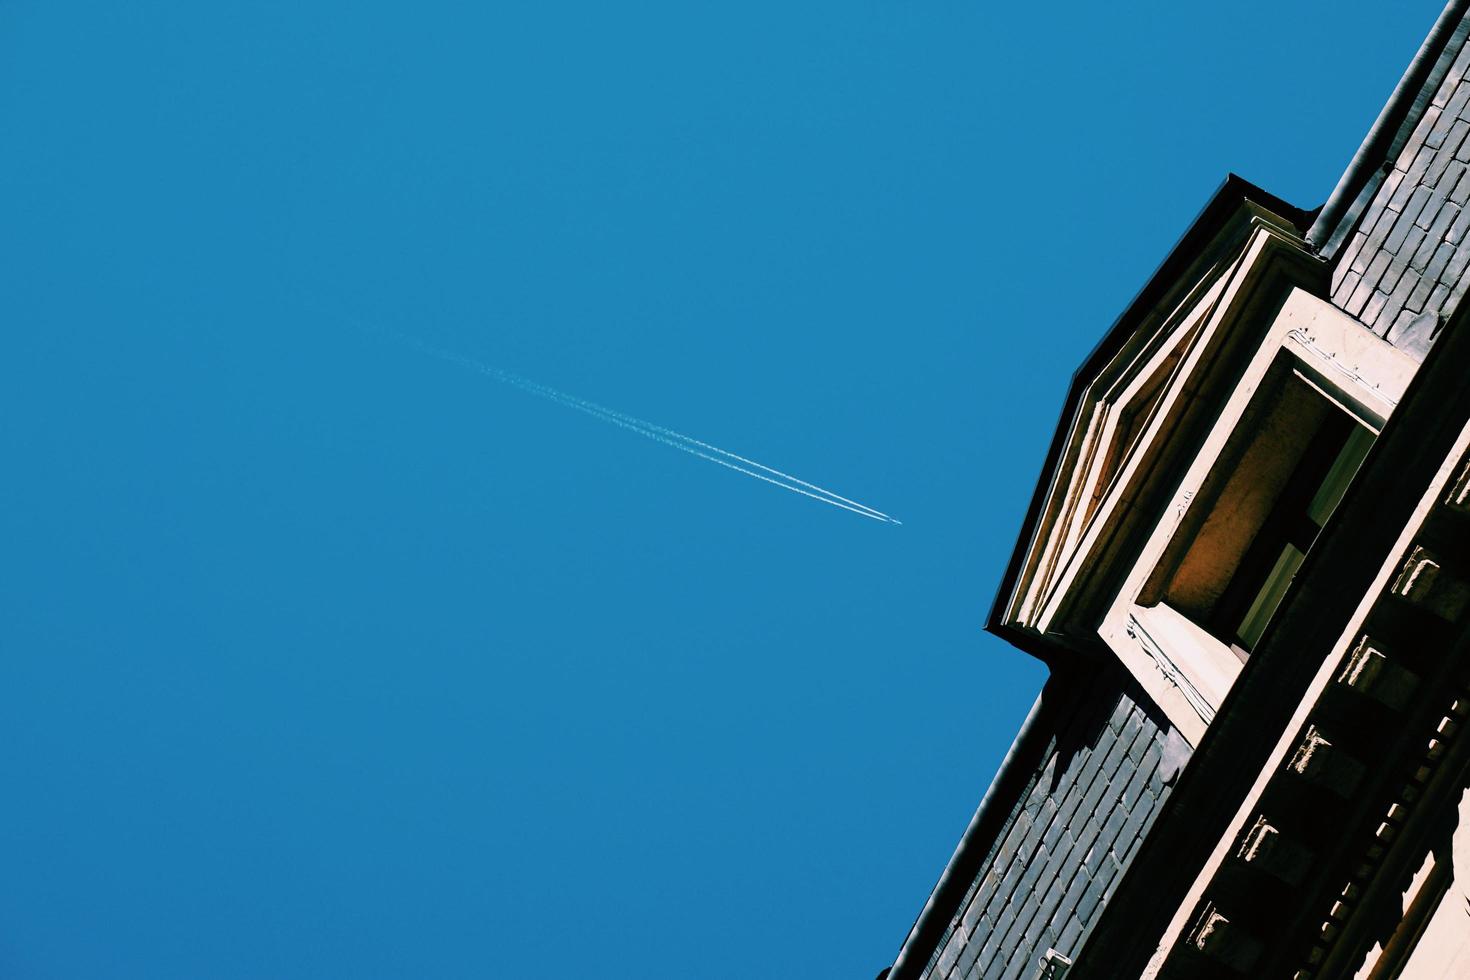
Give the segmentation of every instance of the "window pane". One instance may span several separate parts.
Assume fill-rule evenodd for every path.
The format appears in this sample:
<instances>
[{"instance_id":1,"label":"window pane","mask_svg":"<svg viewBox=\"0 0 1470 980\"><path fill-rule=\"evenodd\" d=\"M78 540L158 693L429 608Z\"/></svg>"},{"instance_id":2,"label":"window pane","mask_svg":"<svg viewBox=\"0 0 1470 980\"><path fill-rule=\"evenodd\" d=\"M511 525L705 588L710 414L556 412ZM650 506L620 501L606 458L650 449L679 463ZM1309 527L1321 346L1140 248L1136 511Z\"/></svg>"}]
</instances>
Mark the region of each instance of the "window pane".
<instances>
[{"instance_id":1,"label":"window pane","mask_svg":"<svg viewBox=\"0 0 1470 980\"><path fill-rule=\"evenodd\" d=\"M1252 648L1260 637L1267 622L1282 600L1288 587L1304 558L1304 552L1288 543L1283 548L1276 562L1246 614L1237 632L1242 645L1248 650Z\"/></svg>"},{"instance_id":2,"label":"window pane","mask_svg":"<svg viewBox=\"0 0 1470 980\"><path fill-rule=\"evenodd\" d=\"M1345 494L1346 489L1374 440L1374 434L1363 426L1355 425L1344 446L1329 470L1327 475L1307 509L1308 517L1320 528Z\"/></svg>"}]
</instances>

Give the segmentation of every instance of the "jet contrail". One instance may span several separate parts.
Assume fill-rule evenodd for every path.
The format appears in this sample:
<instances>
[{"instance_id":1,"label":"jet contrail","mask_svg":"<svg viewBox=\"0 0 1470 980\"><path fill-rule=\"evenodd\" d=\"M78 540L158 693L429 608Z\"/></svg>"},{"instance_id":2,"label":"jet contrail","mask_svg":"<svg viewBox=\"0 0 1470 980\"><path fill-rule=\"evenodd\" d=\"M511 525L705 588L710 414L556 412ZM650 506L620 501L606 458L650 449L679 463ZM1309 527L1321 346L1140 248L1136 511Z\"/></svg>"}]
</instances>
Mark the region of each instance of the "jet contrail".
<instances>
[{"instance_id":1,"label":"jet contrail","mask_svg":"<svg viewBox=\"0 0 1470 980\"><path fill-rule=\"evenodd\" d=\"M631 428L665 443L673 440L678 448L688 451L693 447L762 471L777 479L768 481L783 485L790 483L816 491L824 502L840 502L866 515L897 524L903 523L887 514L781 471L667 428L568 394L506 371L470 362L476 370L490 370L499 379L533 393L587 413ZM731 466L739 471L758 476L741 466ZM419 344L420 349L432 353L427 346ZM710 458L703 453L693 452L704 458Z\"/></svg>"},{"instance_id":2,"label":"jet contrail","mask_svg":"<svg viewBox=\"0 0 1470 980\"><path fill-rule=\"evenodd\" d=\"M818 492L824 502L841 502L863 514L896 524L902 523L887 514L781 471L667 428L556 390L522 378L517 379L518 386L534 389L536 393L611 421L616 420L649 434L657 434L679 442L678 449L693 446L724 458L753 467L776 478L778 485L794 484ZM751 472L738 466L734 466L742 472Z\"/></svg>"},{"instance_id":3,"label":"jet contrail","mask_svg":"<svg viewBox=\"0 0 1470 980\"><path fill-rule=\"evenodd\" d=\"M508 384L644 436L652 440L782 488L872 519L895 524L903 523L889 515L763 465L665 428L575 397L510 373L484 366L480 370ZM744 462L765 472L759 472L729 460ZM813 493L800 487L809 487Z\"/></svg>"},{"instance_id":4,"label":"jet contrail","mask_svg":"<svg viewBox=\"0 0 1470 980\"><path fill-rule=\"evenodd\" d=\"M359 328L387 336L420 352L631 431L651 440L809 498L879 522L899 525L903 522L880 511L778 470L675 431L577 397L450 350L432 345L417 337L394 329L369 325L349 315L345 315Z\"/></svg>"}]
</instances>

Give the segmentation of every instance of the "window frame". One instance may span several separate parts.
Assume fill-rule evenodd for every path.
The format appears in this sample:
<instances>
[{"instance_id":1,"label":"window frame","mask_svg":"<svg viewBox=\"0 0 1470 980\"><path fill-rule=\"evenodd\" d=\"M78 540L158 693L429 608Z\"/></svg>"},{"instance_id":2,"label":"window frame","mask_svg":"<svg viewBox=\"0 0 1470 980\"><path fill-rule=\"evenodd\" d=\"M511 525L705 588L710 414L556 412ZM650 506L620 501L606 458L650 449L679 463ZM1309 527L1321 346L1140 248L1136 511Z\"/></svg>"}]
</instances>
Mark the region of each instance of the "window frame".
<instances>
[{"instance_id":1,"label":"window frame","mask_svg":"<svg viewBox=\"0 0 1470 980\"><path fill-rule=\"evenodd\" d=\"M1400 399L1418 364L1329 303L1296 286L1288 294L1150 533L1099 626L1099 635L1192 745L1197 743L1244 665L1229 645L1162 600L1148 606L1137 601L1168 555L1187 551L1188 541L1174 539L1181 533L1197 534L1203 523L1192 509L1251 403L1283 359L1312 386L1376 434Z\"/></svg>"}]
</instances>

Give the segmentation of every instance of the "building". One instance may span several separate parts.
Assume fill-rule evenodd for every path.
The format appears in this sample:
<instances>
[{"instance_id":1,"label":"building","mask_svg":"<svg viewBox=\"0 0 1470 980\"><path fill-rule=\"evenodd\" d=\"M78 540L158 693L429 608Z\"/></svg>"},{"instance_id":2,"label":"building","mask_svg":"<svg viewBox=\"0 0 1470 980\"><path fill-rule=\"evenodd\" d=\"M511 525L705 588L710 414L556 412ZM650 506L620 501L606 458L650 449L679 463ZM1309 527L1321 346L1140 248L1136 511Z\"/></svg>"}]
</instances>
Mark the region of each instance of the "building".
<instances>
[{"instance_id":1,"label":"building","mask_svg":"<svg viewBox=\"0 0 1470 980\"><path fill-rule=\"evenodd\" d=\"M1325 205L1306 213L1235 177L1228 179L1077 372L988 626L1051 669L1048 681L889 971L888 979L1470 977L1470 737L1470 312L1470 0L1448 4Z\"/></svg>"}]
</instances>

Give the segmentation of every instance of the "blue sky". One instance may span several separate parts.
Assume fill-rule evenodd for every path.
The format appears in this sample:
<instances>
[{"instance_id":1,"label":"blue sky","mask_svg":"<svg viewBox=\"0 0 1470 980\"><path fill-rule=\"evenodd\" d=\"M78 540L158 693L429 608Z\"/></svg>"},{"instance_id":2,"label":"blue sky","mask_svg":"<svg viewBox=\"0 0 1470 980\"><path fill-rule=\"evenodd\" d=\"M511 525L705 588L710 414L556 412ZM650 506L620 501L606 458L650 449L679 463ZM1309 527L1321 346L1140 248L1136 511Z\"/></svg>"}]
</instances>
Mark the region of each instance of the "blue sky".
<instances>
[{"instance_id":1,"label":"blue sky","mask_svg":"<svg viewBox=\"0 0 1470 980\"><path fill-rule=\"evenodd\" d=\"M14 0L0 6L0 312L0 448L8 465L0 507L0 841L0 972L9 977L870 977L890 961L1044 678L1041 667L980 632L1071 372L1230 169L1307 208L1322 202L1439 10L1435 3L1285 2L1000 5L985 3L85 3ZM353 327L355 316L748 455L902 518L901 528L818 505Z\"/></svg>"}]
</instances>

